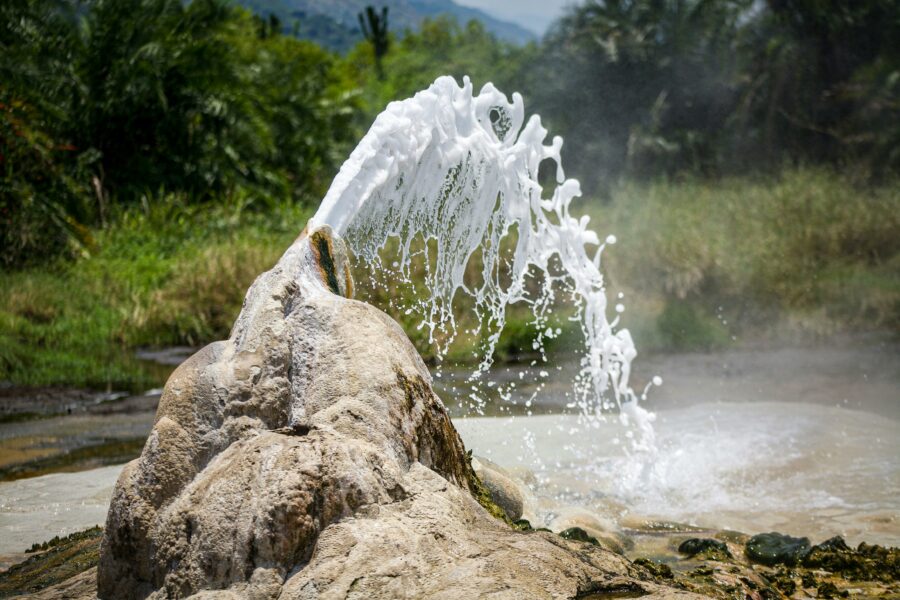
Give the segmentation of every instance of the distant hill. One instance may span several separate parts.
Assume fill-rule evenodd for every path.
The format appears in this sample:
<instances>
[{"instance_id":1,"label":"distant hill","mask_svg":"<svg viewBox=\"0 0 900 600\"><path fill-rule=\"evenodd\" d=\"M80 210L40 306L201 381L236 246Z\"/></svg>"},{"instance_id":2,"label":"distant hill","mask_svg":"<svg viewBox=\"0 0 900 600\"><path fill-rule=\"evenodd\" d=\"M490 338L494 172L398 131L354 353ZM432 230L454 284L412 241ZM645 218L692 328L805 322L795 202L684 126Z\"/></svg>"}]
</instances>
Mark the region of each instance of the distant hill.
<instances>
[{"instance_id":1,"label":"distant hill","mask_svg":"<svg viewBox=\"0 0 900 600\"><path fill-rule=\"evenodd\" d=\"M519 44L535 39L534 34L521 26L494 18L478 9L458 5L451 0L234 0L239 4L264 17L274 13L281 21L286 33L294 33L299 37L312 40L333 50L345 51L362 39L357 16L369 4L380 10L383 5L389 8L388 19L390 30L399 35L406 29L416 29L424 19L444 14L455 17L462 24L474 19L481 21L487 29L500 39Z\"/></svg>"}]
</instances>

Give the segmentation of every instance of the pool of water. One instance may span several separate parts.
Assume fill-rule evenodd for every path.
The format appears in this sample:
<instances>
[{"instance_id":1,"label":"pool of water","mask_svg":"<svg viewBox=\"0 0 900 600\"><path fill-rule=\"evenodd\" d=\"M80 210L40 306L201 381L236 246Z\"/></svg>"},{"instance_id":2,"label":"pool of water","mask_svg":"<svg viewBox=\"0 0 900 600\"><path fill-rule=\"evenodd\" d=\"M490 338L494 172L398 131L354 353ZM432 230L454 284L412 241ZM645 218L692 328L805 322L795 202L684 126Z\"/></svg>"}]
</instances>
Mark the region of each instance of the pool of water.
<instances>
[{"instance_id":1,"label":"pool of water","mask_svg":"<svg viewBox=\"0 0 900 600\"><path fill-rule=\"evenodd\" d=\"M46 541L57 535L63 536L97 525L104 524L114 485L122 466L115 465L73 473L57 473L0 484L0 568L24 559L23 553L34 543Z\"/></svg>"},{"instance_id":2,"label":"pool of water","mask_svg":"<svg viewBox=\"0 0 900 600\"><path fill-rule=\"evenodd\" d=\"M536 386L523 376L512 398L515 404L488 403L486 413L506 418L468 418L455 421L468 447L529 480L534 518L546 525L573 507L590 510L599 520L623 528L653 520L679 521L716 529L734 529L754 534L772 529L820 540L840 534L850 541L900 545L900 343L887 336L855 336L817 345L764 346L705 353L657 355L635 361L634 379L639 387L660 374L664 385L653 389L643 406L654 412L655 450L634 451L633 437L640 431L623 426L615 416L587 425L576 417L558 414L570 400L567 374L573 367L554 369L536 404L525 407ZM501 366L500 380L520 380L516 370ZM463 384L447 375L444 385L461 388Z\"/></svg>"},{"instance_id":3,"label":"pool of water","mask_svg":"<svg viewBox=\"0 0 900 600\"><path fill-rule=\"evenodd\" d=\"M861 337L823 345L732 350L707 354L664 355L636 360L638 385L659 374L665 383L654 389L645 405L655 413L656 451L633 452L628 429L614 415L589 427L565 410L573 365L499 367L491 373L495 381L518 383L506 404L488 397L485 417L464 417L465 373L446 369L435 383L468 447L516 473L526 485L532 519L547 525L569 510L585 511L623 531L651 520L681 521L712 528L731 528L752 534L773 529L819 540L841 533L850 541L900 545L900 345L888 338ZM8 469L26 460L43 467L31 472L66 471L0 483L0 557L21 552L33 543L102 523L120 465L94 469L106 446L141 440L148 433L154 418L152 394L102 407L103 413L88 412L31 421L0 423L0 468ZM541 384L535 370L549 371L539 395L527 403ZM101 450L77 453L95 447Z\"/></svg>"},{"instance_id":4,"label":"pool of water","mask_svg":"<svg viewBox=\"0 0 900 600\"><path fill-rule=\"evenodd\" d=\"M704 404L659 411L655 422L656 452L631 452L622 427L614 420L584 426L575 416L543 415L528 417L457 419L456 425L468 447L528 480L532 499L530 516L542 525L550 525L555 517L573 506L589 510L602 522L611 522L622 528L657 520L681 522L713 529L729 529L752 533L774 530L821 540L841 534L851 543L864 541L900 546L900 422L870 413L815 404L759 402Z\"/></svg>"}]
</instances>

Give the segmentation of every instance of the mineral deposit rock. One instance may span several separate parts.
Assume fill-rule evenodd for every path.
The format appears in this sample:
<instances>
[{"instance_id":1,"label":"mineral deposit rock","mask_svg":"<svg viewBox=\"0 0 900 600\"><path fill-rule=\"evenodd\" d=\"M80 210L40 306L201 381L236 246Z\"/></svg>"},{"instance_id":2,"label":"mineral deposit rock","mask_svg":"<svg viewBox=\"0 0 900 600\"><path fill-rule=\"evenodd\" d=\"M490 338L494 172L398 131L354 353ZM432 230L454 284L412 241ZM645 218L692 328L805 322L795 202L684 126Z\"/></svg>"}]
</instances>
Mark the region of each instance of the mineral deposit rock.
<instances>
[{"instance_id":1,"label":"mineral deposit rock","mask_svg":"<svg viewBox=\"0 0 900 600\"><path fill-rule=\"evenodd\" d=\"M275 267L253 283L229 339L209 345L180 366L168 380L153 430L139 458L128 465L119 478L107 519L97 577L100 598L484 598L575 598L597 593L668 596L689 594L653 583L644 570L597 546L563 539L547 532L519 533L488 513L473 497L481 489L462 444L439 398L432 392L430 373L398 325L372 306L351 299L352 285L344 243L326 227L300 236Z\"/></svg>"}]
</instances>

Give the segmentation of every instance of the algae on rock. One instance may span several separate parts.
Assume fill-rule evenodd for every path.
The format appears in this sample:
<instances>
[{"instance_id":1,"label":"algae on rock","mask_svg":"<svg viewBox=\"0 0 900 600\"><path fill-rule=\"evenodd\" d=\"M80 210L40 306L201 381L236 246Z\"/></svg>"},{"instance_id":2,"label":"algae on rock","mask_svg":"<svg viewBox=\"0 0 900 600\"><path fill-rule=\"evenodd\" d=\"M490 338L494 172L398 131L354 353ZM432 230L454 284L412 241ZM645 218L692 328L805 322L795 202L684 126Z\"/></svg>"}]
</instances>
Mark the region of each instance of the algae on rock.
<instances>
[{"instance_id":1,"label":"algae on rock","mask_svg":"<svg viewBox=\"0 0 900 600\"><path fill-rule=\"evenodd\" d=\"M38 592L44 589L66 581L96 567L99 557L99 549L102 532L101 528L95 527L90 529L74 533L61 538L57 536L51 540L42 544L36 544L28 551L34 555L0 573L0 597Z\"/></svg>"}]
</instances>

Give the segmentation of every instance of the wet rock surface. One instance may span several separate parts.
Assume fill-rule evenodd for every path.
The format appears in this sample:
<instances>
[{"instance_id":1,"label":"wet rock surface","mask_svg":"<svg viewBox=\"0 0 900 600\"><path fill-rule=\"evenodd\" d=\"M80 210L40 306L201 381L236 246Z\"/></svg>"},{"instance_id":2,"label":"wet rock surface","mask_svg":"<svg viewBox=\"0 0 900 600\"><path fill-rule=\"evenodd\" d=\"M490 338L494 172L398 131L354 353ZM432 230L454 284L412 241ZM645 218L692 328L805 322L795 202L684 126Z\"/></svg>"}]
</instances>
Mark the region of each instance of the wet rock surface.
<instances>
[{"instance_id":1,"label":"wet rock surface","mask_svg":"<svg viewBox=\"0 0 900 600\"><path fill-rule=\"evenodd\" d=\"M490 494L492 501L499 506L510 520L515 521L521 519L523 514L524 499L518 483L503 468L488 460L477 456L472 461L472 466L475 472Z\"/></svg>"},{"instance_id":2,"label":"wet rock surface","mask_svg":"<svg viewBox=\"0 0 900 600\"><path fill-rule=\"evenodd\" d=\"M641 596L674 597L691 594L660 583L651 573L602 548L542 531L521 532L510 526L517 507L499 508L494 495L478 478L445 409L432 390L430 374L399 326L377 309L348 298L352 291L344 245L324 228L298 239L272 271L261 276L250 290L230 338L202 349L173 372L160 401L155 424L140 458L125 467L116 485L101 548L97 579L100 598L252 597L257 598L467 598L484 597L571 598L626 590Z\"/></svg>"},{"instance_id":3,"label":"wet rock surface","mask_svg":"<svg viewBox=\"0 0 900 600\"><path fill-rule=\"evenodd\" d=\"M493 590L499 598L509 591L491 583L497 560L521 565L529 558L518 553L538 537L560 550L552 567L565 569L573 553L584 560L597 560L592 542L569 542L544 530L520 533L517 538L501 527L480 528L477 514L466 512L476 519L474 523L432 523L429 543L417 545L417 553L427 555L426 570L420 570L424 561L400 547L388 551L375 541L379 535L403 539L390 531L397 529L414 541L421 526L413 523L420 511L435 511L445 507L422 504L436 499L425 491L396 505L371 507L327 532L327 552L315 554L305 575L290 577L284 589L288 597L385 597L387 588L394 597L428 597L479 598ZM705 531L709 538L692 538L724 542L730 555L719 552L720 559L706 557L702 551L689 558L675 550L689 539L683 533L648 530L632 535L633 563L621 558L623 570L582 585L575 594L521 595L510 591L508 597L613 598L668 595L673 587L683 593L726 599L776 600L781 599L877 598L881 600L900 599L900 576L897 571L898 549L862 544L854 550L837 537L814 547L812 553L841 553L842 559L825 568L819 559L792 567L768 567L748 560L742 548L749 536L727 531ZM95 528L54 542L14 569L0 575L0 596L30 591L32 599L95 598L98 532ZM478 579L478 590L462 585L446 571L461 560L450 544L462 539L470 549L489 543L499 544ZM247 597L243 594L207 590L194 597ZM372 559L366 552L381 551L378 574L369 573ZM481 553L469 555L469 561L479 562L487 557ZM416 577L433 578L435 583L413 581ZM414 468L429 481L427 469ZM405 594L407 589L415 589L421 596ZM859 570L859 561L864 561L865 570Z\"/></svg>"},{"instance_id":4,"label":"wet rock surface","mask_svg":"<svg viewBox=\"0 0 900 600\"><path fill-rule=\"evenodd\" d=\"M731 554L725 542L709 538L691 538L679 544L678 551L690 557L702 554L704 558L713 558L717 559L724 558L731 558Z\"/></svg>"},{"instance_id":5,"label":"wet rock surface","mask_svg":"<svg viewBox=\"0 0 900 600\"><path fill-rule=\"evenodd\" d=\"M792 566L798 564L809 552L811 547L809 539L804 537L798 538L775 532L754 535L746 544L746 553L750 560L769 566L781 564Z\"/></svg>"},{"instance_id":6,"label":"wet rock surface","mask_svg":"<svg viewBox=\"0 0 900 600\"><path fill-rule=\"evenodd\" d=\"M816 546L793 566L778 564L769 567L751 559L747 550L747 542L754 538L737 532L707 530L705 538L688 538L676 532L662 533L662 527L632 532L637 550L628 554L635 562L660 575L662 566L672 570L674 584L697 593L720 597L761 599L792 598L796 600L816 598L900 598L900 573L896 570L900 549L860 544L860 548L852 549L838 536ZM691 550L704 547L690 557L681 550L686 543ZM867 565L863 571L856 568L863 562ZM678 530L678 525L673 523L671 530ZM825 560L831 560L826 567Z\"/></svg>"},{"instance_id":7,"label":"wet rock surface","mask_svg":"<svg viewBox=\"0 0 900 600\"><path fill-rule=\"evenodd\" d=\"M802 566L811 569L819 569L839 574L851 581L881 581L887 583L900 581L900 549L860 543L856 549L850 548L841 537L834 537L814 547L802 560Z\"/></svg>"}]
</instances>

